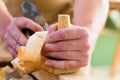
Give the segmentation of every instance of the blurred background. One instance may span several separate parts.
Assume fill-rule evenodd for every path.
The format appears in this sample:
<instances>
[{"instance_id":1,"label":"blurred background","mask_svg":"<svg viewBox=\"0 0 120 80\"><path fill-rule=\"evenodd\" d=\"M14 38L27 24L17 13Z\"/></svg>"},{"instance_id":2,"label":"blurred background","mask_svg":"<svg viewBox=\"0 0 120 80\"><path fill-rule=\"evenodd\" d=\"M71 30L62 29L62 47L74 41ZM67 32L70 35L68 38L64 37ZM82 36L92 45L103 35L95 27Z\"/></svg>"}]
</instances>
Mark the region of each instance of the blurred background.
<instances>
[{"instance_id":1,"label":"blurred background","mask_svg":"<svg viewBox=\"0 0 120 80\"><path fill-rule=\"evenodd\" d=\"M101 33L99 39L98 39L96 47L94 52L92 56L92 60L91 62L92 66L92 70L91 71L94 75L93 79L92 80L120 80L120 65L119 67L120 59L120 47L119 49L120 43L120 0L110 0L110 8L108 17L106 23L105 27Z\"/></svg>"}]
</instances>

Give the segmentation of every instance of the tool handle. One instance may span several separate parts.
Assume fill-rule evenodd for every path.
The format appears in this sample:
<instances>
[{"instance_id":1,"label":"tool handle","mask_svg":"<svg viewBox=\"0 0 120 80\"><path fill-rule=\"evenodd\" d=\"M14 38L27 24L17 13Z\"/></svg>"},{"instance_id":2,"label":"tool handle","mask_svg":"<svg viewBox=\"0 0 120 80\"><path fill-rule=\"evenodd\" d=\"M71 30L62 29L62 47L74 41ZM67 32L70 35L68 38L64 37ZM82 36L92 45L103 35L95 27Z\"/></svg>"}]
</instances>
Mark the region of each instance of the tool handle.
<instances>
[{"instance_id":1,"label":"tool handle","mask_svg":"<svg viewBox=\"0 0 120 80\"><path fill-rule=\"evenodd\" d=\"M69 28L71 25L70 20L70 16L65 14L61 14L59 15L58 16L58 29L56 30L64 29L65 28Z\"/></svg>"}]
</instances>

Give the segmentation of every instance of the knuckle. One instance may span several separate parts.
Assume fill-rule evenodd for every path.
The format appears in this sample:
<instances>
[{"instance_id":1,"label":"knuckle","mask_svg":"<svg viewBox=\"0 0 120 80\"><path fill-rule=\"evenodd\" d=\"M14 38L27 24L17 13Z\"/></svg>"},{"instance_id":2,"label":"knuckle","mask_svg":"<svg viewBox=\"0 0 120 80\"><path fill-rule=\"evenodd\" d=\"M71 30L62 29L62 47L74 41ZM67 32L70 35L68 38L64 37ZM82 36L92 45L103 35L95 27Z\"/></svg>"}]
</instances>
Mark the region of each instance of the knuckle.
<instances>
[{"instance_id":1,"label":"knuckle","mask_svg":"<svg viewBox=\"0 0 120 80\"><path fill-rule=\"evenodd\" d=\"M59 53L56 55L60 58L64 58L64 54Z\"/></svg>"},{"instance_id":2,"label":"knuckle","mask_svg":"<svg viewBox=\"0 0 120 80\"><path fill-rule=\"evenodd\" d=\"M58 54L58 58L59 57L63 59L70 59L71 57L71 55L64 52L60 52L60 54Z\"/></svg>"},{"instance_id":3,"label":"knuckle","mask_svg":"<svg viewBox=\"0 0 120 80\"><path fill-rule=\"evenodd\" d=\"M16 44L16 49L15 47L17 53L18 49L20 46L19 44L18 44Z\"/></svg>"},{"instance_id":4,"label":"knuckle","mask_svg":"<svg viewBox=\"0 0 120 80\"><path fill-rule=\"evenodd\" d=\"M84 49L88 51L90 48L90 43L87 41L83 41L83 45Z\"/></svg>"},{"instance_id":5,"label":"knuckle","mask_svg":"<svg viewBox=\"0 0 120 80\"><path fill-rule=\"evenodd\" d=\"M69 64L66 63L64 67L66 68L64 69L68 69L73 67L72 63L67 63Z\"/></svg>"},{"instance_id":6,"label":"knuckle","mask_svg":"<svg viewBox=\"0 0 120 80\"><path fill-rule=\"evenodd\" d=\"M58 42L56 46L57 46L58 51L63 50L65 46L62 42Z\"/></svg>"},{"instance_id":7,"label":"knuckle","mask_svg":"<svg viewBox=\"0 0 120 80\"><path fill-rule=\"evenodd\" d=\"M22 34L18 34L20 35L18 38L18 43L22 45L23 46L25 46L27 42L27 40Z\"/></svg>"},{"instance_id":8,"label":"knuckle","mask_svg":"<svg viewBox=\"0 0 120 80\"><path fill-rule=\"evenodd\" d=\"M78 56L79 60L86 61L88 60L90 55L89 56L88 52L82 52L84 53L80 53Z\"/></svg>"},{"instance_id":9,"label":"knuckle","mask_svg":"<svg viewBox=\"0 0 120 80\"><path fill-rule=\"evenodd\" d=\"M77 64L74 66L77 68L81 67L81 63Z\"/></svg>"},{"instance_id":10,"label":"knuckle","mask_svg":"<svg viewBox=\"0 0 120 80\"><path fill-rule=\"evenodd\" d=\"M9 25L7 29L8 32L11 32L12 30L11 25Z\"/></svg>"},{"instance_id":11,"label":"knuckle","mask_svg":"<svg viewBox=\"0 0 120 80\"><path fill-rule=\"evenodd\" d=\"M66 39L68 36L68 32L66 31L67 32L63 31L58 32L60 33L60 38L62 39Z\"/></svg>"},{"instance_id":12,"label":"knuckle","mask_svg":"<svg viewBox=\"0 0 120 80\"><path fill-rule=\"evenodd\" d=\"M77 64L77 67L86 67L88 64L88 62L79 62L81 63Z\"/></svg>"},{"instance_id":13,"label":"knuckle","mask_svg":"<svg viewBox=\"0 0 120 80\"><path fill-rule=\"evenodd\" d=\"M90 49L90 47L89 43L86 43L85 45L85 49L88 50Z\"/></svg>"},{"instance_id":14,"label":"knuckle","mask_svg":"<svg viewBox=\"0 0 120 80\"><path fill-rule=\"evenodd\" d=\"M7 40L8 36L7 38L7 34L5 34L4 39L5 40Z\"/></svg>"},{"instance_id":15,"label":"knuckle","mask_svg":"<svg viewBox=\"0 0 120 80\"><path fill-rule=\"evenodd\" d=\"M17 42L15 40L14 43L11 43L12 48L15 49L16 49Z\"/></svg>"}]
</instances>

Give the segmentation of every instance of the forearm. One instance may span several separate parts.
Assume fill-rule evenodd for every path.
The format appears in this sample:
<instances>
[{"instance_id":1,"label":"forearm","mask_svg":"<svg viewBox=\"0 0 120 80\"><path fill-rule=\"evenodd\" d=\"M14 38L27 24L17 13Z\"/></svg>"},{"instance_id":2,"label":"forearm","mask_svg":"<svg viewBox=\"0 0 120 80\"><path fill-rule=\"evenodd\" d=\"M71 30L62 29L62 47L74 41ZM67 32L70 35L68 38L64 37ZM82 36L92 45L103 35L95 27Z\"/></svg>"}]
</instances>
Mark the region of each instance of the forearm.
<instances>
[{"instance_id":1,"label":"forearm","mask_svg":"<svg viewBox=\"0 0 120 80\"><path fill-rule=\"evenodd\" d=\"M0 38L3 39L3 37L6 31L7 26L8 26L12 19L12 17L10 13L8 11L3 1L1 0L0 1Z\"/></svg>"},{"instance_id":2,"label":"forearm","mask_svg":"<svg viewBox=\"0 0 120 80\"><path fill-rule=\"evenodd\" d=\"M75 24L78 24L76 25L87 27L89 30L91 35L90 38L90 43L94 45L95 45L95 44L100 32L104 26L107 16L109 7L108 2L108 0L83 0L85 1L81 0L76 0L74 8L74 14L75 20Z\"/></svg>"}]
</instances>

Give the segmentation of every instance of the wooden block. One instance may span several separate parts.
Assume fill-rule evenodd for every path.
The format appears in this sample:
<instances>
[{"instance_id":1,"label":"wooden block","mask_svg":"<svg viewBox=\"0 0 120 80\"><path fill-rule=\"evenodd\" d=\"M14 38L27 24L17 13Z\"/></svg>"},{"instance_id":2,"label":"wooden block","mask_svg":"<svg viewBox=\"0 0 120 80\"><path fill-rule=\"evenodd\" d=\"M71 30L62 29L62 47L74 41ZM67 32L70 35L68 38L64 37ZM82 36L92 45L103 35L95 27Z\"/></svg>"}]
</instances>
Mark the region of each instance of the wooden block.
<instances>
[{"instance_id":1,"label":"wooden block","mask_svg":"<svg viewBox=\"0 0 120 80\"><path fill-rule=\"evenodd\" d=\"M64 74L58 75L52 74L46 71L42 70L42 69L38 71L33 73L33 74L37 79L38 80L90 80L90 78L88 74L89 73L88 70L89 72L88 67L86 67L82 69L77 70L79 71L75 73Z\"/></svg>"},{"instance_id":2,"label":"wooden block","mask_svg":"<svg viewBox=\"0 0 120 80\"><path fill-rule=\"evenodd\" d=\"M42 69L50 73L55 74L60 74L71 73L76 72L80 69L77 68L65 69L53 69L49 67L48 68L45 64L45 60L46 62L47 58L43 57L41 62L42 64L41 65L41 69ZM58 15L58 30L66 28L69 28L71 26L70 21L70 16L69 15L61 14L63 15Z\"/></svg>"},{"instance_id":3,"label":"wooden block","mask_svg":"<svg viewBox=\"0 0 120 80\"><path fill-rule=\"evenodd\" d=\"M53 69L49 67L48 68L45 64L45 61L48 60L48 59L42 56L41 61L41 69L45 70L46 71L53 74L58 74L56 75L60 74L71 73L79 71L79 69L77 68L65 69Z\"/></svg>"},{"instance_id":4,"label":"wooden block","mask_svg":"<svg viewBox=\"0 0 120 80\"><path fill-rule=\"evenodd\" d=\"M66 28L69 28L71 25L70 20L70 16L69 15L61 14L62 15L58 15L58 30Z\"/></svg>"}]
</instances>

